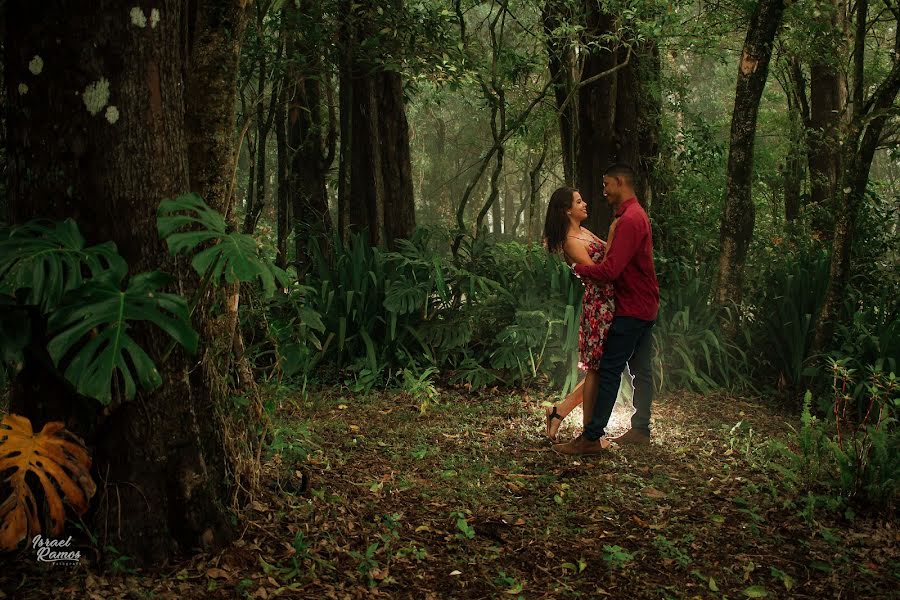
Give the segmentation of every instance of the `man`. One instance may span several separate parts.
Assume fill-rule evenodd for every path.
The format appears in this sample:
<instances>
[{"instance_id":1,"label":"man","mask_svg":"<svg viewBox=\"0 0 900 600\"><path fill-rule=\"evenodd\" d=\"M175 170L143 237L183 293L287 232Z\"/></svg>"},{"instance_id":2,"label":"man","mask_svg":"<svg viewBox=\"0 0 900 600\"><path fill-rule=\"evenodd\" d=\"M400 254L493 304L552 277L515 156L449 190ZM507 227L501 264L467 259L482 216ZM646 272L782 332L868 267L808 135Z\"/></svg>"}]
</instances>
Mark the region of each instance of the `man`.
<instances>
[{"instance_id":1,"label":"man","mask_svg":"<svg viewBox=\"0 0 900 600\"><path fill-rule=\"evenodd\" d=\"M638 202L634 192L635 173L629 165L619 163L607 168L603 178L604 194L617 219L614 238L602 263L598 265L575 265L574 270L580 276L613 283L616 303L615 313L605 345L600 368L597 399L585 399L585 409L592 412L592 419L579 437L567 443L553 445L559 453L577 455L603 453L610 443L603 437L617 397L622 372L627 364L633 378L634 391L633 402L635 410L629 431L612 441L622 444L645 444L650 442L650 423L653 388L651 368L652 328L656 320L659 306L659 288L652 256L652 233L648 216Z\"/></svg>"}]
</instances>

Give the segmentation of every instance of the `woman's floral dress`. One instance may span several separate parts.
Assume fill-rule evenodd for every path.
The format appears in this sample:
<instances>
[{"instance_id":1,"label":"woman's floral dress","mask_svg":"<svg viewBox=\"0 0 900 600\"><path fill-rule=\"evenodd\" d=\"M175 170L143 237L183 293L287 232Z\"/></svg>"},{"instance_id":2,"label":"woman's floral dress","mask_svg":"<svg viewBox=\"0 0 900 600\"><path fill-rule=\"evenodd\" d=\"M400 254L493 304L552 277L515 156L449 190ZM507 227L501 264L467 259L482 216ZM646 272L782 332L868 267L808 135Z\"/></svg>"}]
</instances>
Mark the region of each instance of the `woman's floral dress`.
<instances>
[{"instance_id":1,"label":"woman's floral dress","mask_svg":"<svg viewBox=\"0 0 900 600\"><path fill-rule=\"evenodd\" d=\"M607 335L614 316L615 306L613 287L611 283L603 283L584 277L584 294L582 304L582 313L579 332L579 347L580 355L579 368L583 370L599 371L602 356ZM595 264L601 263L605 257L606 249L606 244L601 241L594 240L590 242L587 249L589 255Z\"/></svg>"}]
</instances>

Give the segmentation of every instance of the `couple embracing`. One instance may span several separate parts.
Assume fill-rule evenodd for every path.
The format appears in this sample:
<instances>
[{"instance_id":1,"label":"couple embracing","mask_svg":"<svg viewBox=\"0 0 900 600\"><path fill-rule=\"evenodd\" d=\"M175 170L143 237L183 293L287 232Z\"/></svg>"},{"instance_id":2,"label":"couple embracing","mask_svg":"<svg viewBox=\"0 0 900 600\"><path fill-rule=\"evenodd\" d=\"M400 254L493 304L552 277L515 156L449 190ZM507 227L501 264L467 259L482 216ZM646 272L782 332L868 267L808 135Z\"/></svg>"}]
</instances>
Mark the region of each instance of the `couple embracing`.
<instances>
[{"instance_id":1,"label":"couple embracing","mask_svg":"<svg viewBox=\"0 0 900 600\"><path fill-rule=\"evenodd\" d=\"M546 435L554 440L562 420L583 401L584 427L583 433L570 442L554 444L554 450L564 454L577 455L602 454L610 445L605 431L617 397L622 373L627 365L632 376L634 413L629 431L612 440L620 444L644 444L650 442L650 423L653 388L651 370L652 332L659 306L659 288L653 261L652 231L647 214L638 202L634 190L635 173L629 165L619 163L608 168L603 177L603 193L614 214L614 219L605 242L580 225L587 217L587 205L577 190L567 187L556 190L550 200L545 221L544 236L548 251L562 254L585 285L579 336L580 368L587 371L584 381L558 405L548 409L546 417Z\"/></svg>"}]
</instances>

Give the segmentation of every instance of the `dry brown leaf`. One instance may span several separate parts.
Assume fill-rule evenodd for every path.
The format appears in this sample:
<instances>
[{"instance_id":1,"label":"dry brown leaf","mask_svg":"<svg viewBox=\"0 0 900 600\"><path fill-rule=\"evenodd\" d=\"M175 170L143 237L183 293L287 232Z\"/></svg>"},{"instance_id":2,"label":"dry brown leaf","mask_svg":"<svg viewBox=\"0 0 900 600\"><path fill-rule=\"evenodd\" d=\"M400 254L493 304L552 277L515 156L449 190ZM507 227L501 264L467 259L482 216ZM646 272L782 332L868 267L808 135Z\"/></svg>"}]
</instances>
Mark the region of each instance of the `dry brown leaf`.
<instances>
[{"instance_id":1,"label":"dry brown leaf","mask_svg":"<svg viewBox=\"0 0 900 600\"><path fill-rule=\"evenodd\" d=\"M48 422L36 436L28 418L9 414L0 423L0 473L10 471L4 481L11 486L11 494L0 505L0 551L14 550L21 540L42 532L34 490L26 481L26 474L30 472L37 477L46 498L48 534L54 536L62 533L65 517L64 501L80 516L88 509L88 502L97 489L89 473L91 462L90 455L79 438L66 430L62 422Z\"/></svg>"},{"instance_id":2,"label":"dry brown leaf","mask_svg":"<svg viewBox=\"0 0 900 600\"><path fill-rule=\"evenodd\" d=\"M224 570L220 568L209 568L206 572L207 576L214 579L230 579L230 574Z\"/></svg>"},{"instance_id":3,"label":"dry brown leaf","mask_svg":"<svg viewBox=\"0 0 900 600\"><path fill-rule=\"evenodd\" d=\"M661 499L666 497L666 493L652 487L646 487L642 490L642 494L647 497L657 499Z\"/></svg>"}]
</instances>

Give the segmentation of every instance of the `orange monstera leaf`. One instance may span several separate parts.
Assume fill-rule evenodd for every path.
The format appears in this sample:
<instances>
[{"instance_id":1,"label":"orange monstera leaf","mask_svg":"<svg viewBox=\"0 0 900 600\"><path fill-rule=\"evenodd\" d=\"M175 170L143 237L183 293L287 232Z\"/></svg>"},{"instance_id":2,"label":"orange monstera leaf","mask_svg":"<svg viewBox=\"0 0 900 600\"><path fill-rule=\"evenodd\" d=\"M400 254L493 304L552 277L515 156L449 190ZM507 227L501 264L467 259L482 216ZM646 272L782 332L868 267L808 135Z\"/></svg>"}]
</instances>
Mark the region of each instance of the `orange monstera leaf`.
<instances>
[{"instance_id":1,"label":"orange monstera leaf","mask_svg":"<svg viewBox=\"0 0 900 600\"><path fill-rule=\"evenodd\" d=\"M35 436L29 419L16 415L6 415L0 425L0 488L11 487L11 494L0 503L0 551L13 551L21 540L41 532L41 521L38 515L38 506L32 484L26 481L26 474L31 473L41 485L46 503L48 535L57 535L62 532L65 516L63 500L81 516L87 509L89 500L95 493L96 487L89 473L91 458L80 439L66 430L61 422L50 422Z\"/></svg>"}]
</instances>

